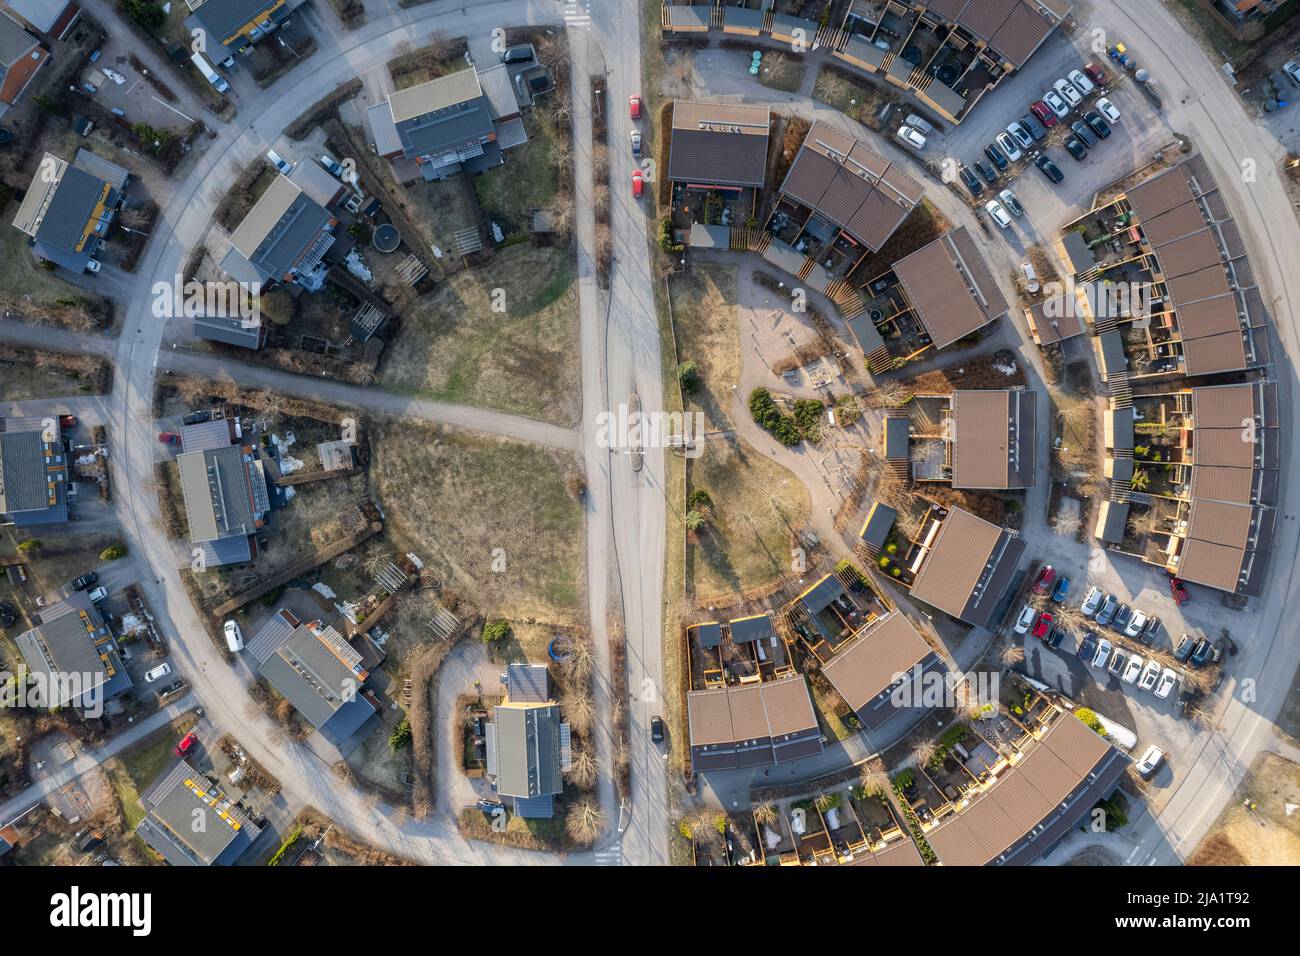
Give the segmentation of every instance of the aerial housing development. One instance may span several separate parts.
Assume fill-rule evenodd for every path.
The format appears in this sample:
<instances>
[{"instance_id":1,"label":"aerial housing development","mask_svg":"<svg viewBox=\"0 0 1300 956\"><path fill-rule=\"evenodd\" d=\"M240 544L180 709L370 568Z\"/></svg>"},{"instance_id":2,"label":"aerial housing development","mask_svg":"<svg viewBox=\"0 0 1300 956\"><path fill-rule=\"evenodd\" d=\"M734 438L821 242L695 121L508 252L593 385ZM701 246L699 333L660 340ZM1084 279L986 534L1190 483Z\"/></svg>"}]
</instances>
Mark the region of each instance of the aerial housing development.
<instances>
[{"instance_id":1,"label":"aerial housing development","mask_svg":"<svg viewBox=\"0 0 1300 956\"><path fill-rule=\"evenodd\" d=\"M873 886L873 912L918 914L952 867L1037 866L1046 899L1082 866L1105 871L1071 915L1072 927L1241 928L1272 902L1253 875L1300 862L1300 646L1292 620L1300 531L1295 432L1300 190L1300 0L1134 4L1110 0L629 0L452 4L444 0L0 0L0 740L0 862L58 881L15 892L68 893L67 866L138 867L158 927L194 929L193 891L163 867L331 867L334 890L381 891L409 865L523 867L902 867L908 875ZM274 879L283 913L319 911L320 888L282 872ZM986 927L1024 888L995 881L976 905ZM1018 907L1016 928L1060 932L1059 907Z\"/></svg>"}]
</instances>

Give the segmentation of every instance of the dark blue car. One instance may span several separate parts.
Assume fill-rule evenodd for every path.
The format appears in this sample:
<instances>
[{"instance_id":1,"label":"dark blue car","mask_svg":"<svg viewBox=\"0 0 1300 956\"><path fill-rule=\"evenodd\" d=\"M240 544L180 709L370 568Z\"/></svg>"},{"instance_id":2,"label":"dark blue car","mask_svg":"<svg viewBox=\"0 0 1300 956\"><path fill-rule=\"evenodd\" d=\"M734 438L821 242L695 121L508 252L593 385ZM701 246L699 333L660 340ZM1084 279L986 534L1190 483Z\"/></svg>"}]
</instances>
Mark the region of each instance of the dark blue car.
<instances>
[{"instance_id":1,"label":"dark blue car","mask_svg":"<svg viewBox=\"0 0 1300 956\"><path fill-rule=\"evenodd\" d=\"M1052 601L1059 604L1065 601L1070 587L1070 578L1063 576L1059 578L1052 594Z\"/></svg>"}]
</instances>

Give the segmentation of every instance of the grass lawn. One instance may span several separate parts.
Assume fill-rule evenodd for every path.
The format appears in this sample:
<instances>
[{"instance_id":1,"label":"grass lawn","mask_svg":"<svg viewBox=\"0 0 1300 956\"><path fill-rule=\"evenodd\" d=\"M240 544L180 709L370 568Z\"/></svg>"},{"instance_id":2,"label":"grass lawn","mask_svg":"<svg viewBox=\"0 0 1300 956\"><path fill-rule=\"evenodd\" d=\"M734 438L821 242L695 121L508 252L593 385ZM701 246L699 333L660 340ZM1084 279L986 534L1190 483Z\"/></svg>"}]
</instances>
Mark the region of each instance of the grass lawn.
<instances>
[{"instance_id":1,"label":"grass lawn","mask_svg":"<svg viewBox=\"0 0 1300 956\"><path fill-rule=\"evenodd\" d=\"M714 502L707 525L688 546L688 571L696 605L735 603L743 591L768 584L790 570L796 530L803 526L810 512L810 498L804 486L790 472L758 453L742 440L711 440L702 456L688 463L689 489L706 489Z\"/></svg>"},{"instance_id":2,"label":"grass lawn","mask_svg":"<svg viewBox=\"0 0 1300 956\"><path fill-rule=\"evenodd\" d=\"M811 95L813 99L823 103L875 130L882 129L878 115L884 103L896 101L897 97L892 96L884 90L867 82L851 79L847 74L830 67L823 67L818 75Z\"/></svg>"},{"instance_id":3,"label":"grass lawn","mask_svg":"<svg viewBox=\"0 0 1300 956\"><path fill-rule=\"evenodd\" d=\"M85 306L94 298L37 265L28 246L29 237L10 225L17 212L17 202L0 203L0 214L6 227L0 230L0 274L4 275L3 288L0 292L0 307L7 311L17 311L30 321L62 325L86 331L94 325ZM2 378L8 378L11 370L5 370Z\"/></svg>"},{"instance_id":4,"label":"grass lawn","mask_svg":"<svg viewBox=\"0 0 1300 956\"><path fill-rule=\"evenodd\" d=\"M473 182L478 201L489 220L496 223L507 237L527 233L529 229L529 215L532 210L546 207L556 193L559 175L556 159L558 151L569 149L569 132L548 111L533 110L523 116L529 142L508 151L505 164L475 177Z\"/></svg>"},{"instance_id":5,"label":"grass lawn","mask_svg":"<svg viewBox=\"0 0 1300 956\"><path fill-rule=\"evenodd\" d=\"M806 66L801 57L782 52L769 52L764 54L759 75L759 82L766 87L788 92L796 92L800 88L806 73Z\"/></svg>"},{"instance_id":6,"label":"grass lawn","mask_svg":"<svg viewBox=\"0 0 1300 956\"><path fill-rule=\"evenodd\" d=\"M584 543L582 509L566 489L566 477L577 469L573 458L567 454L409 421L388 419L373 423L371 483L388 516L387 532L398 550L411 551L442 577L445 589L454 589L489 618L533 618L567 625L585 622ZM503 571L493 571L494 549L505 562Z\"/></svg>"},{"instance_id":7,"label":"grass lawn","mask_svg":"<svg viewBox=\"0 0 1300 956\"><path fill-rule=\"evenodd\" d=\"M679 357L682 362L695 362L700 382L693 392L685 396L685 412L703 412L710 430L728 430L733 426L728 410L732 401L733 387L740 381L741 349L735 306L736 300L737 266L704 261L671 279L671 294ZM664 358L671 361L671 350Z\"/></svg>"},{"instance_id":8,"label":"grass lawn","mask_svg":"<svg viewBox=\"0 0 1300 956\"><path fill-rule=\"evenodd\" d=\"M72 580L100 564L99 554L108 546L121 540L120 535L108 533L77 534L70 525L31 529L34 535L25 530L18 533L11 525L0 528L0 556L7 557L21 555L28 574L27 593L32 594L56 595ZM40 540L41 546L37 551L21 552L17 550L17 542L30 538Z\"/></svg>"},{"instance_id":9,"label":"grass lawn","mask_svg":"<svg viewBox=\"0 0 1300 956\"><path fill-rule=\"evenodd\" d=\"M548 646L557 633L556 628L542 624L531 624L519 622L512 622L510 635L500 640L486 643L487 653L492 660L503 664L520 662L537 663L549 663Z\"/></svg>"},{"instance_id":10,"label":"grass lawn","mask_svg":"<svg viewBox=\"0 0 1300 956\"><path fill-rule=\"evenodd\" d=\"M563 425L576 424L581 414L577 295L569 251L518 244L504 250L487 265L455 274L433 292L414 303L404 314L401 335L387 353L380 375L381 387L444 401L496 409ZM498 302L505 307L499 311L492 307Z\"/></svg>"},{"instance_id":11,"label":"grass lawn","mask_svg":"<svg viewBox=\"0 0 1300 956\"><path fill-rule=\"evenodd\" d=\"M67 397L92 391L89 383L55 368L41 367L23 363L17 363L12 367L0 369L0 402L13 402L44 398Z\"/></svg>"},{"instance_id":12,"label":"grass lawn","mask_svg":"<svg viewBox=\"0 0 1300 956\"><path fill-rule=\"evenodd\" d=\"M406 211L419 228L426 232L424 244L419 242L420 237L407 237L415 245L435 245L447 256L455 256L453 238L459 230L478 227L479 223L472 187L463 174L458 174L438 182L414 182L405 187L392 186L394 193L407 201L409 207Z\"/></svg>"},{"instance_id":13,"label":"grass lawn","mask_svg":"<svg viewBox=\"0 0 1300 956\"><path fill-rule=\"evenodd\" d=\"M104 767L120 803L127 830L133 830L146 814L140 803L140 794L148 789L176 759L172 752L177 743L197 722L195 717L187 714L105 763Z\"/></svg>"}]
</instances>

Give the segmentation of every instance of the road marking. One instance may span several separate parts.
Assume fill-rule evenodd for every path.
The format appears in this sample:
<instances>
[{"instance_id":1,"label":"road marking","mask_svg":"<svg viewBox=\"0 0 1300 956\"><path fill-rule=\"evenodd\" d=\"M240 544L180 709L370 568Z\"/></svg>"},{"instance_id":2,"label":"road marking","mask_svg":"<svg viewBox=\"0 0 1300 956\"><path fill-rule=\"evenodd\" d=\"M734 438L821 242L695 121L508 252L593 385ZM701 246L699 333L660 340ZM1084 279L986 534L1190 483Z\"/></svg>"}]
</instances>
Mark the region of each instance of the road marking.
<instances>
[{"instance_id":1,"label":"road marking","mask_svg":"<svg viewBox=\"0 0 1300 956\"><path fill-rule=\"evenodd\" d=\"M193 118L172 106L155 95L151 97L154 101L176 113L191 123L196 122Z\"/></svg>"},{"instance_id":2,"label":"road marking","mask_svg":"<svg viewBox=\"0 0 1300 956\"><path fill-rule=\"evenodd\" d=\"M617 847L594 851L593 855L596 865L601 866L618 866L622 865L622 853L621 848Z\"/></svg>"},{"instance_id":3,"label":"road marking","mask_svg":"<svg viewBox=\"0 0 1300 956\"><path fill-rule=\"evenodd\" d=\"M578 28L584 28L589 27L591 22L590 9L590 0L567 0L563 5L564 19L567 26Z\"/></svg>"}]
</instances>

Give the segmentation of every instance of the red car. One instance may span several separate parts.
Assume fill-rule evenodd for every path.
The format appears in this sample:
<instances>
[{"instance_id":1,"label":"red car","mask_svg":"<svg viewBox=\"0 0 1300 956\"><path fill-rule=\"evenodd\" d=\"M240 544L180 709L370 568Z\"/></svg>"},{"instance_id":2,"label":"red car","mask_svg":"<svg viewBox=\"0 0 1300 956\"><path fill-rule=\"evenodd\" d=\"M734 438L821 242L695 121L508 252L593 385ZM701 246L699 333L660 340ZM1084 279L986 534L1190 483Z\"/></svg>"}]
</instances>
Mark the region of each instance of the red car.
<instances>
[{"instance_id":1,"label":"red car","mask_svg":"<svg viewBox=\"0 0 1300 956\"><path fill-rule=\"evenodd\" d=\"M1177 577L1170 577L1169 584L1171 594L1179 606L1184 606L1189 602L1190 598L1183 581Z\"/></svg>"},{"instance_id":2,"label":"red car","mask_svg":"<svg viewBox=\"0 0 1300 956\"><path fill-rule=\"evenodd\" d=\"M642 172L639 168L635 168L632 174L632 190L634 198L641 198L643 193L643 177Z\"/></svg>"},{"instance_id":3,"label":"red car","mask_svg":"<svg viewBox=\"0 0 1300 956\"><path fill-rule=\"evenodd\" d=\"M1046 640L1050 633L1054 618L1051 612L1043 612L1039 617L1032 631L1034 637Z\"/></svg>"},{"instance_id":4,"label":"red car","mask_svg":"<svg viewBox=\"0 0 1300 956\"><path fill-rule=\"evenodd\" d=\"M1084 73L1096 84L1100 87L1104 87L1107 81L1107 77L1104 69L1095 62L1089 62L1084 67Z\"/></svg>"},{"instance_id":5,"label":"red car","mask_svg":"<svg viewBox=\"0 0 1300 956\"><path fill-rule=\"evenodd\" d=\"M1058 118L1054 111L1042 100L1034 101L1030 106L1030 110L1033 114L1048 130L1058 124Z\"/></svg>"},{"instance_id":6,"label":"red car","mask_svg":"<svg viewBox=\"0 0 1300 956\"><path fill-rule=\"evenodd\" d=\"M186 734L174 749L173 754L177 757L184 757L194 748L197 743L197 737L195 733L191 732Z\"/></svg>"},{"instance_id":7,"label":"red car","mask_svg":"<svg viewBox=\"0 0 1300 956\"><path fill-rule=\"evenodd\" d=\"M181 437L179 434L170 432L160 432L158 435L158 441L167 445L177 445L181 443Z\"/></svg>"},{"instance_id":8,"label":"red car","mask_svg":"<svg viewBox=\"0 0 1300 956\"><path fill-rule=\"evenodd\" d=\"M1056 573L1052 565L1047 565L1042 570L1037 577L1033 586L1033 593L1041 595L1048 593L1056 577Z\"/></svg>"},{"instance_id":9,"label":"red car","mask_svg":"<svg viewBox=\"0 0 1300 956\"><path fill-rule=\"evenodd\" d=\"M637 120L641 118L641 100L639 95L630 95L629 100L630 119Z\"/></svg>"},{"instance_id":10,"label":"red car","mask_svg":"<svg viewBox=\"0 0 1300 956\"><path fill-rule=\"evenodd\" d=\"M78 423L77 416L67 414L59 416L59 424L62 429L70 429L76 427Z\"/></svg>"}]
</instances>

